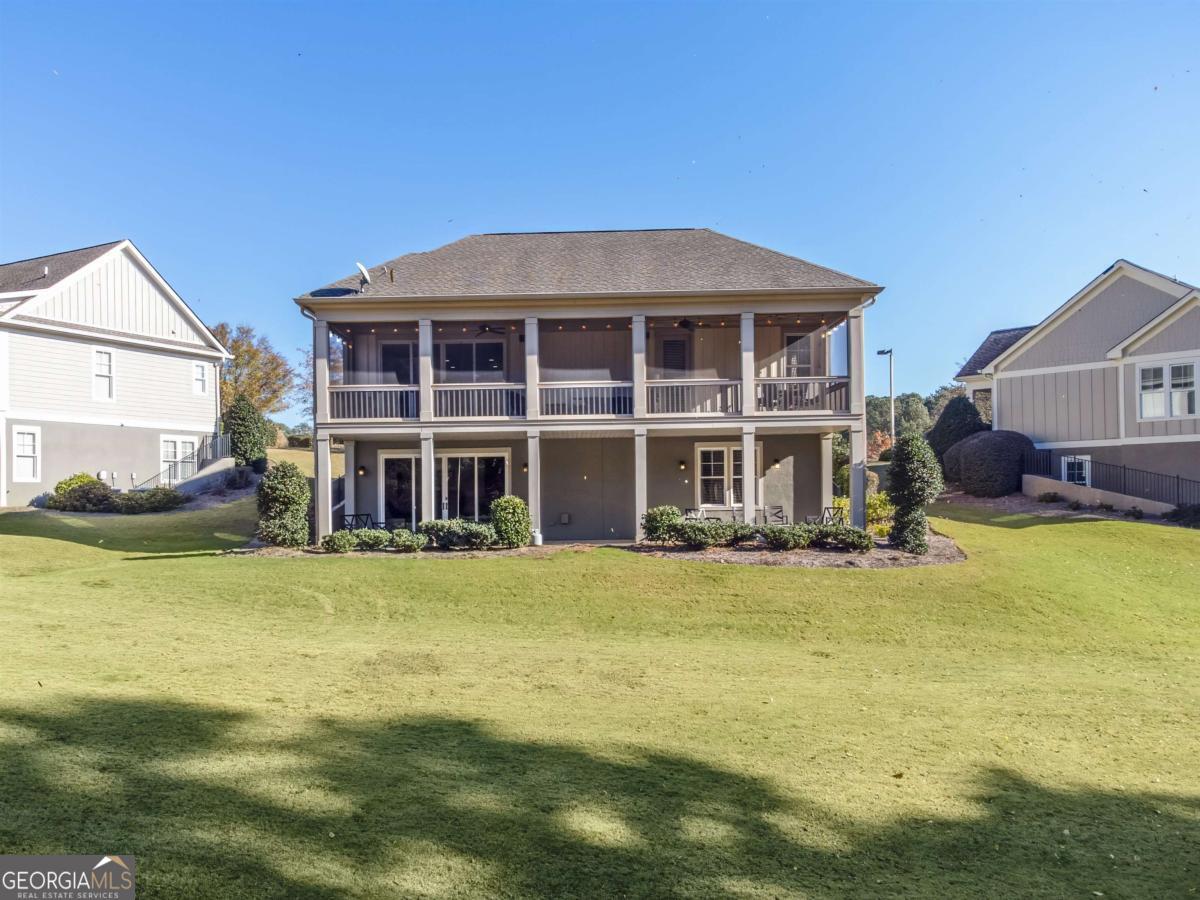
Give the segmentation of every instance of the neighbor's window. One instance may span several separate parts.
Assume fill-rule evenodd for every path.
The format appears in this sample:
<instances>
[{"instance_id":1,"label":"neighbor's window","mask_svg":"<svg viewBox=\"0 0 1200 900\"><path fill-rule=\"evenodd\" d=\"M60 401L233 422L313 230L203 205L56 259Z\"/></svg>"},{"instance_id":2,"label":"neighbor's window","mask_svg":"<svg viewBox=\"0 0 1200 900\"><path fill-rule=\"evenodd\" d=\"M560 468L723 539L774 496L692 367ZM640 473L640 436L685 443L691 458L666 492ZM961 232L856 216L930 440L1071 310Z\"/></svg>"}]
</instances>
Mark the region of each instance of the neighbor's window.
<instances>
[{"instance_id":1,"label":"neighbor's window","mask_svg":"<svg viewBox=\"0 0 1200 900\"><path fill-rule=\"evenodd\" d=\"M1062 460L1063 476L1063 481L1074 484L1083 485L1090 485L1090 467L1091 461L1089 455L1065 457Z\"/></svg>"},{"instance_id":2,"label":"neighbor's window","mask_svg":"<svg viewBox=\"0 0 1200 900\"><path fill-rule=\"evenodd\" d=\"M114 373L113 352L106 350L95 350L93 357L93 399L110 400L114 399Z\"/></svg>"},{"instance_id":3,"label":"neighbor's window","mask_svg":"<svg viewBox=\"0 0 1200 900\"><path fill-rule=\"evenodd\" d=\"M201 395L206 395L208 391L208 365L204 363L194 363L193 383L194 393Z\"/></svg>"},{"instance_id":4,"label":"neighbor's window","mask_svg":"<svg viewBox=\"0 0 1200 900\"><path fill-rule=\"evenodd\" d=\"M1196 415L1196 397L1195 364L1191 363L1171 365L1171 416L1183 416Z\"/></svg>"},{"instance_id":5,"label":"neighbor's window","mask_svg":"<svg viewBox=\"0 0 1200 900\"><path fill-rule=\"evenodd\" d=\"M13 482L39 482L41 477L40 468L40 429L35 427L14 428L14 449Z\"/></svg>"}]
</instances>

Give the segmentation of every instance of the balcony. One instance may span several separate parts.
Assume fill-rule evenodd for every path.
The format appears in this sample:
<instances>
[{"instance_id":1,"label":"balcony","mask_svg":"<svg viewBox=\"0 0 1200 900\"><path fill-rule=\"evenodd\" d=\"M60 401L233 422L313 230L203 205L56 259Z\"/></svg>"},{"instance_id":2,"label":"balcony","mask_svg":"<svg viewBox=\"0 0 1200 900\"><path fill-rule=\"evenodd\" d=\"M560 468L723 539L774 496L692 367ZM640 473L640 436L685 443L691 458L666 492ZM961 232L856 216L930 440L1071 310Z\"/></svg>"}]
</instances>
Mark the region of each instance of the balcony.
<instances>
[{"instance_id":1,"label":"balcony","mask_svg":"<svg viewBox=\"0 0 1200 900\"><path fill-rule=\"evenodd\" d=\"M419 416L419 392L417 386L373 385L332 385L329 390L329 412L331 420L344 421L349 420L364 421L416 420Z\"/></svg>"},{"instance_id":2,"label":"balcony","mask_svg":"<svg viewBox=\"0 0 1200 900\"><path fill-rule=\"evenodd\" d=\"M524 418L526 414L526 387L524 383L491 383L487 384L434 384L433 389L433 414L435 418L468 419L515 419Z\"/></svg>"},{"instance_id":3,"label":"balcony","mask_svg":"<svg viewBox=\"0 0 1200 900\"><path fill-rule=\"evenodd\" d=\"M603 381L599 382L542 382L539 386L540 415L547 418L604 418L633 416L634 410L633 382L629 381Z\"/></svg>"},{"instance_id":4,"label":"balcony","mask_svg":"<svg viewBox=\"0 0 1200 900\"><path fill-rule=\"evenodd\" d=\"M756 378L755 391L756 413L822 413L845 414L849 412L849 379L845 377L795 377L791 378Z\"/></svg>"},{"instance_id":5,"label":"balcony","mask_svg":"<svg viewBox=\"0 0 1200 900\"><path fill-rule=\"evenodd\" d=\"M647 382L647 414L652 415L717 416L740 415L742 408L740 379L702 379L680 378L651 381Z\"/></svg>"}]
</instances>

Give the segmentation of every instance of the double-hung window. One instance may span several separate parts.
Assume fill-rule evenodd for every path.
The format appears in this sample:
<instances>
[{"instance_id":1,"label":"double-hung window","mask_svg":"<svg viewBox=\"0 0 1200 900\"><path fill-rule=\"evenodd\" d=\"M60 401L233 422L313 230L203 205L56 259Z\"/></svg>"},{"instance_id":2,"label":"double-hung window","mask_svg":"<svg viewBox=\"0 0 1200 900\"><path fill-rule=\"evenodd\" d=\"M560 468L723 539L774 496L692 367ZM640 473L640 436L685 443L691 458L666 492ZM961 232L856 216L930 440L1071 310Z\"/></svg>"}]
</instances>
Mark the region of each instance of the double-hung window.
<instances>
[{"instance_id":1,"label":"double-hung window","mask_svg":"<svg viewBox=\"0 0 1200 900\"><path fill-rule=\"evenodd\" d=\"M114 359L112 350L96 349L93 352L93 399L109 401L115 399L115 384Z\"/></svg>"},{"instance_id":2,"label":"double-hung window","mask_svg":"<svg viewBox=\"0 0 1200 900\"><path fill-rule=\"evenodd\" d=\"M737 507L743 504L743 468L742 449L740 445L702 445L697 447L697 505L701 507ZM757 493L761 495L762 450L760 444L756 449L756 473L761 482Z\"/></svg>"},{"instance_id":3,"label":"double-hung window","mask_svg":"<svg viewBox=\"0 0 1200 900\"><path fill-rule=\"evenodd\" d=\"M39 482L41 478L41 468L40 464L41 442L40 426L13 426L13 473L12 478L14 482Z\"/></svg>"},{"instance_id":4,"label":"double-hung window","mask_svg":"<svg viewBox=\"0 0 1200 900\"><path fill-rule=\"evenodd\" d=\"M1139 418L1144 419L1187 417L1196 415L1196 379L1197 361L1191 360L1143 366L1138 369Z\"/></svg>"}]
</instances>

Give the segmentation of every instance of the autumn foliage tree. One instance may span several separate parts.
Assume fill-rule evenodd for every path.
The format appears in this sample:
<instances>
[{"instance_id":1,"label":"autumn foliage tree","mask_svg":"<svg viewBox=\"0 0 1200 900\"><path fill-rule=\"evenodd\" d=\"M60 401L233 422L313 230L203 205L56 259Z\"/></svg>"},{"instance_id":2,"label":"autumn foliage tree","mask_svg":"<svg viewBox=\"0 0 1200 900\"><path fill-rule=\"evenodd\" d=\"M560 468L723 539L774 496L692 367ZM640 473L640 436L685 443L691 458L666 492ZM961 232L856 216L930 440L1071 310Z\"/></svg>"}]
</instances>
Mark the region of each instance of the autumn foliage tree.
<instances>
[{"instance_id":1,"label":"autumn foliage tree","mask_svg":"<svg viewBox=\"0 0 1200 900\"><path fill-rule=\"evenodd\" d=\"M887 432L877 430L871 434L868 442L867 451L868 458L873 459L879 459L881 454L892 447L891 435Z\"/></svg>"},{"instance_id":2,"label":"autumn foliage tree","mask_svg":"<svg viewBox=\"0 0 1200 900\"><path fill-rule=\"evenodd\" d=\"M244 396L260 414L267 415L284 411L294 388L296 373L286 359L274 349L267 337L257 334L252 327L244 324L233 327L223 322L212 327L213 333L233 356L222 365L220 377L221 414L225 414L238 395Z\"/></svg>"}]
</instances>

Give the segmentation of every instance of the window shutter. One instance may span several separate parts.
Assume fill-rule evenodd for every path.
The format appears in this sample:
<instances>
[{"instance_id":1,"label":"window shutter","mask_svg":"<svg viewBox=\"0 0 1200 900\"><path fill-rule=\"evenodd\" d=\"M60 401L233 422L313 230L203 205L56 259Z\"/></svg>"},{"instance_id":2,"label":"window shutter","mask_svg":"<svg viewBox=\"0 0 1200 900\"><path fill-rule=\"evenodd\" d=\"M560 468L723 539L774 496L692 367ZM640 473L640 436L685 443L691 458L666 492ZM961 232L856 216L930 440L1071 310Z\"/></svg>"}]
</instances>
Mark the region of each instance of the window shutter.
<instances>
[{"instance_id":1,"label":"window shutter","mask_svg":"<svg viewBox=\"0 0 1200 900\"><path fill-rule=\"evenodd\" d=\"M686 341L682 339L664 339L662 343L662 367L663 371L682 372L686 371Z\"/></svg>"}]
</instances>

